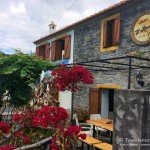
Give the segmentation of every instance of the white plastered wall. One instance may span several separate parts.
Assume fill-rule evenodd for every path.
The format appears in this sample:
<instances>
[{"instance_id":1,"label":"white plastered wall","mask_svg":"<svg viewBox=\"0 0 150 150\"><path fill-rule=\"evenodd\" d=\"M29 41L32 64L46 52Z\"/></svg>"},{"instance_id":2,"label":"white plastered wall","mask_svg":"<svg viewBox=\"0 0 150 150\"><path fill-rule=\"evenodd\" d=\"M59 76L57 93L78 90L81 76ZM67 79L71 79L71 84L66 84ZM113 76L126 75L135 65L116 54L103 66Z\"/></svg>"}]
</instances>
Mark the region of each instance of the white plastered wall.
<instances>
[{"instance_id":1,"label":"white plastered wall","mask_svg":"<svg viewBox=\"0 0 150 150\"><path fill-rule=\"evenodd\" d=\"M109 110L109 90L102 90L101 101L101 117L104 118L108 118Z\"/></svg>"},{"instance_id":2,"label":"white plastered wall","mask_svg":"<svg viewBox=\"0 0 150 150\"><path fill-rule=\"evenodd\" d=\"M65 91L63 92L59 92L59 97L60 107L62 107L70 111L71 111L71 107L72 93L69 91ZM69 58L68 63L73 63L73 54L74 40L74 30L70 31L64 34L65 35L71 35L71 54L70 52L71 56L70 54L70 60ZM59 36L54 38L49 41L50 43L55 40L59 39L59 38L64 36L62 35L61 35Z\"/></svg>"}]
</instances>

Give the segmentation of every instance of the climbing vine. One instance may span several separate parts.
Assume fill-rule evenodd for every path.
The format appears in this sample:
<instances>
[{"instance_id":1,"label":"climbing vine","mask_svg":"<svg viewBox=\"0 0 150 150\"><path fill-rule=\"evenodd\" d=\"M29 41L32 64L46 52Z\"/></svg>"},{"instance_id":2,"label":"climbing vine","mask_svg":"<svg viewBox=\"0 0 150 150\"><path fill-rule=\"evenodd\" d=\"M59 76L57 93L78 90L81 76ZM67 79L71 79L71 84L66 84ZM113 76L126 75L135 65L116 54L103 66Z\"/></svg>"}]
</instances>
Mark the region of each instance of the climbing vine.
<instances>
[{"instance_id":1,"label":"climbing vine","mask_svg":"<svg viewBox=\"0 0 150 150\"><path fill-rule=\"evenodd\" d=\"M25 54L20 51L16 51L16 53L12 55L4 56L5 55L0 55L0 108L2 105L2 99L3 95L6 91L7 90L10 97L10 103L16 107L25 105L26 104L27 104L32 97L33 90L35 86L35 83L38 82L40 76L39 76L42 70L52 69L55 68L55 65L54 65L50 62L37 57L33 54Z\"/></svg>"}]
</instances>

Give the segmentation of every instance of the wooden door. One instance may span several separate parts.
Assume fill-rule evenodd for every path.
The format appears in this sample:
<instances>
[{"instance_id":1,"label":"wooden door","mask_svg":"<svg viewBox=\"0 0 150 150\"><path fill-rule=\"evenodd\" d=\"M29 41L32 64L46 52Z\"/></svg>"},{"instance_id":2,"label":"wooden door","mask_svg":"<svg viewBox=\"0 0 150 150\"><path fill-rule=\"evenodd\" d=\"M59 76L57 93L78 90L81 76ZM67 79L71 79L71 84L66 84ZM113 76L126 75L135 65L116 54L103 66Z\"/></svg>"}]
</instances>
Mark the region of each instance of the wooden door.
<instances>
[{"instance_id":1,"label":"wooden door","mask_svg":"<svg viewBox=\"0 0 150 150\"><path fill-rule=\"evenodd\" d=\"M101 113L101 93L99 88L90 88L89 97L89 114L97 114Z\"/></svg>"}]
</instances>

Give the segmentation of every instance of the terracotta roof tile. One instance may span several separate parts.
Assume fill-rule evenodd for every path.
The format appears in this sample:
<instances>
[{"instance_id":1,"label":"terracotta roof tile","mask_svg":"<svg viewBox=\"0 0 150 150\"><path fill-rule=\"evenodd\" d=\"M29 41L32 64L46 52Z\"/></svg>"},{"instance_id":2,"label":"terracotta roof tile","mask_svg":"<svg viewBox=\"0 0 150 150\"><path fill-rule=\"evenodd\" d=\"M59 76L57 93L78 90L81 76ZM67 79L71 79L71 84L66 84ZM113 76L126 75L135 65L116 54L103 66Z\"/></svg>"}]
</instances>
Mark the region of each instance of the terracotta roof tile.
<instances>
[{"instance_id":1,"label":"terracotta roof tile","mask_svg":"<svg viewBox=\"0 0 150 150\"><path fill-rule=\"evenodd\" d=\"M120 1L120 2L115 4L111 6L96 13L80 20L76 22L66 26L60 29L53 33L39 39L33 42L36 43L37 43L41 41L42 39L42 42L45 38L45 41L48 37L49 38L54 35L58 33L68 29L74 27L74 26L86 21L97 16L106 12L119 6L123 6L122 5L127 3L128 2L133 0L124 0Z\"/></svg>"}]
</instances>

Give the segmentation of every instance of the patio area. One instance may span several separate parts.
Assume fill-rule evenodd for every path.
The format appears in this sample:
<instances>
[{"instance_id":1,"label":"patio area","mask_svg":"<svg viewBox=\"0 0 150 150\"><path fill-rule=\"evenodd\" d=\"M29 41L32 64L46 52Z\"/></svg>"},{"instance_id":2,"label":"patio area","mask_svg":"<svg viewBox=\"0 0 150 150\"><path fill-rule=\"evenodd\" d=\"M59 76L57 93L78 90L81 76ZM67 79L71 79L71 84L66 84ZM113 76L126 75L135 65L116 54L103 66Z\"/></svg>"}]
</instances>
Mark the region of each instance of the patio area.
<instances>
[{"instance_id":1,"label":"patio area","mask_svg":"<svg viewBox=\"0 0 150 150\"><path fill-rule=\"evenodd\" d=\"M121 143L118 144L118 137L124 139L129 136L131 131L135 132L140 131L145 137L145 130L140 128L140 124L136 129L130 128L137 124L137 120L140 120L144 128L147 129L147 125L144 126L145 119L148 115L142 115L147 113L146 109L147 109L149 95L149 91L145 89L141 90L143 79L138 73L137 77L137 81L138 89L131 89L132 73L133 70L146 69L150 69L149 64L150 59L144 58L140 58L132 56L128 56L126 57L114 58L102 60L89 61L89 62L65 65L63 65L53 70L51 74L45 76L37 86L34 94L34 98L29 103L31 106L24 107L22 110L10 109L10 113L8 113L9 116L2 118L7 120L14 125L19 123L22 128L25 129L24 133L29 135L28 131L32 128L37 128L37 130L32 130L35 139L40 136L45 138L49 138L49 142L44 142L41 144L48 146L50 141L51 145L54 142L50 139L54 138L51 131L54 130L60 136L56 137L61 141L60 137L64 136L63 139L67 138L70 143L70 139L74 136L79 140L77 147L82 147L83 150L96 149L111 150L115 147L121 147ZM86 119L85 123L79 123L74 126L68 122L73 119L74 105L74 98L75 92L77 92L79 88L79 83L89 84L93 84L93 78L92 73L87 70L90 70L104 72L111 71L109 70L122 71L127 70L128 74L127 90L124 90L114 84L110 88L109 94L111 94L108 99L104 99L102 102L108 101L107 105L94 116L99 115L99 118L92 118L93 113L89 112L90 119ZM67 112L69 110L59 107L58 95L58 91L65 91L68 90L72 91L72 104L70 117ZM98 84L97 88L107 89L108 87L103 84ZM103 64L102 66L98 65L87 65L87 63L93 63L95 62L99 62ZM30 144L29 138L26 143L30 148L34 145L33 142ZM95 110L99 104L98 102L96 107L96 105L89 104L89 109L91 105ZM11 107L11 103L7 104L10 99L7 99L4 104ZM128 125L125 132L124 128L126 122L128 122ZM138 59L138 61L141 60L141 64L136 64ZM80 128L83 124L87 125L81 129ZM5 116L7 115L5 111L3 111ZM133 124L130 126L131 119ZM93 99L96 97L90 95ZM63 133L62 131L60 127L63 127ZM2 144L6 142L2 140ZM99 67L101 69L94 69ZM137 115L138 111L141 113ZM149 136L149 132L147 131L148 134L147 137ZM135 136L139 139L138 135ZM126 135L126 131L129 133ZM34 143L38 143L36 140ZM81 64L84 66L79 66ZM49 135L45 137L48 133ZM26 125L26 128L23 126ZM42 138L39 140L43 140Z\"/></svg>"}]
</instances>

